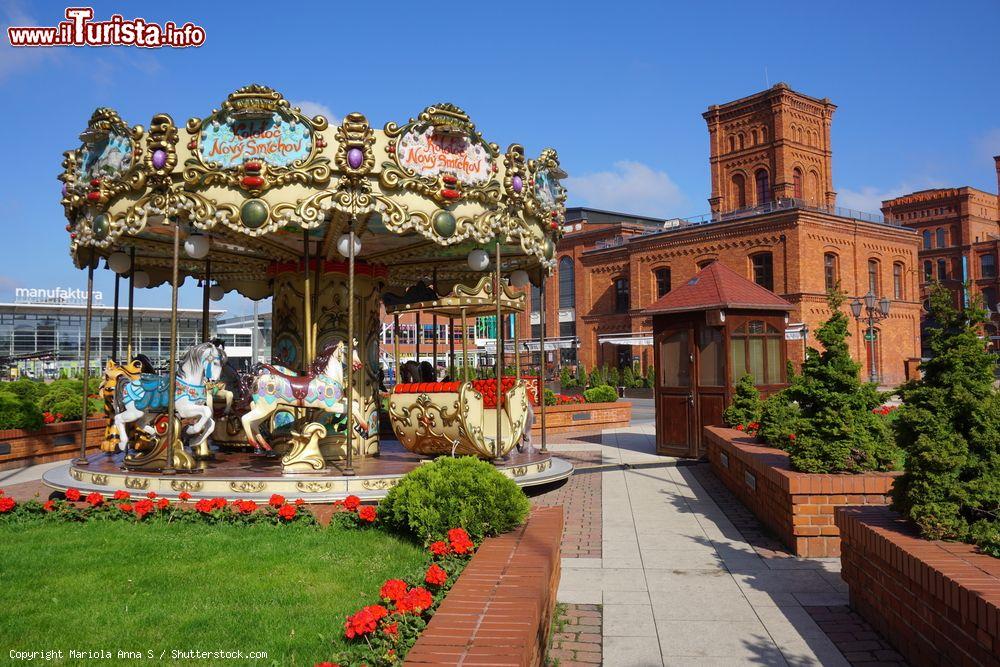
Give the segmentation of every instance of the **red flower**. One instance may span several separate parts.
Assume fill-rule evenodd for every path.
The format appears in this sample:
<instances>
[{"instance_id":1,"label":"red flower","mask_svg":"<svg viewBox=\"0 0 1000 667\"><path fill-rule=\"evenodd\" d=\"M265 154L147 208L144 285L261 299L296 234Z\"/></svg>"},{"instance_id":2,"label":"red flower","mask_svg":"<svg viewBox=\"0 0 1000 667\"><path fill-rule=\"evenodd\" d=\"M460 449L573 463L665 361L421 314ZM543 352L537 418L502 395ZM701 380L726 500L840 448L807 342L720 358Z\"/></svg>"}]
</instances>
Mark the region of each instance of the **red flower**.
<instances>
[{"instance_id":1,"label":"red flower","mask_svg":"<svg viewBox=\"0 0 1000 667\"><path fill-rule=\"evenodd\" d=\"M81 492L74 488L70 488L65 491L65 496L67 500L75 502L81 499Z\"/></svg>"},{"instance_id":2,"label":"red flower","mask_svg":"<svg viewBox=\"0 0 1000 667\"><path fill-rule=\"evenodd\" d=\"M432 564L428 569L425 575L424 581L428 584L436 586L440 586L447 582L448 576L444 570L436 564Z\"/></svg>"},{"instance_id":3,"label":"red flower","mask_svg":"<svg viewBox=\"0 0 1000 667\"><path fill-rule=\"evenodd\" d=\"M394 622L390 624L383 625L382 630L387 635L394 636L398 635L398 622Z\"/></svg>"},{"instance_id":4,"label":"red flower","mask_svg":"<svg viewBox=\"0 0 1000 667\"><path fill-rule=\"evenodd\" d=\"M227 506L227 502L224 498L218 497L220 498L215 498L210 501L213 509L222 509Z\"/></svg>"},{"instance_id":5,"label":"red flower","mask_svg":"<svg viewBox=\"0 0 1000 667\"><path fill-rule=\"evenodd\" d=\"M113 500L123 501L131 499L131 494L129 492L122 490L116 490L113 496Z\"/></svg>"},{"instance_id":6,"label":"red flower","mask_svg":"<svg viewBox=\"0 0 1000 667\"><path fill-rule=\"evenodd\" d=\"M119 505L119 509L124 512L128 513L133 511L133 506L129 503L123 503Z\"/></svg>"},{"instance_id":7,"label":"red flower","mask_svg":"<svg viewBox=\"0 0 1000 667\"><path fill-rule=\"evenodd\" d=\"M792 433L788 435L789 440L795 441L794 440L796 439L796 435L793 433Z\"/></svg>"},{"instance_id":8,"label":"red flower","mask_svg":"<svg viewBox=\"0 0 1000 667\"><path fill-rule=\"evenodd\" d=\"M195 510L201 513L206 514L210 513L214 508L211 500L207 499L201 499L196 502L195 506Z\"/></svg>"},{"instance_id":9,"label":"red flower","mask_svg":"<svg viewBox=\"0 0 1000 667\"><path fill-rule=\"evenodd\" d=\"M87 503L88 503L93 507L100 506L103 502L103 496L97 492L93 492L88 494L86 498Z\"/></svg>"},{"instance_id":10,"label":"red flower","mask_svg":"<svg viewBox=\"0 0 1000 667\"><path fill-rule=\"evenodd\" d=\"M373 523L377 517L377 509L373 506L364 506L358 509L358 516L360 520L369 523Z\"/></svg>"},{"instance_id":11,"label":"red flower","mask_svg":"<svg viewBox=\"0 0 1000 667\"><path fill-rule=\"evenodd\" d=\"M297 506L301 506L305 504L305 500L302 498L297 498L293 503Z\"/></svg>"},{"instance_id":12,"label":"red flower","mask_svg":"<svg viewBox=\"0 0 1000 667\"><path fill-rule=\"evenodd\" d=\"M448 537L452 550L457 554L465 554L471 552L474 547L473 543L464 529L460 528L455 528L448 531Z\"/></svg>"},{"instance_id":13,"label":"red flower","mask_svg":"<svg viewBox=\"0 0 1000 667\"><path fill-rule=\"evenodd\" d=\"M397 602L396 606L396 610L402 613L413 613L418 615L429 608L433 603L433 598L429 591L421 587L414 587L408 591L404 597Z\"/></svg>"},{"instance_id":14,"label":"red flower","mask_svg":"<svg viewBox=\"0 0 1000 667\"><path fill-rule=\"evenodd\" d=\"M268 502L269 505L275 508L278 508L285 504L285 498L278 494L273 494L270 498Z\"/></svg>"},{"instance_id":15,"label":"red flower","mask_svg":"<svg viewBox=\"0 0 1000 667\"><path fill-rule=\"evenodd\" d=\"M5 513L9 512L14 509L16 505L16 501L14 499L7 496L2 496L0 499L0 513Z\"/></svg>"},{"instance_id":16,"label":"red flower","mask_svg":"<svg viewBox=\"0 0 1000 667\"><path fill-rule=\"evenodd\" d=\"M43 509L47 512L52 512L55 508L55 504L53 500L47 500L43 505Z\"/></svg>"},{"instance_id":17,"label":"red flower","mask_svg":"<svg viewBox=\"0 0 1000 667\"><path fill-rule=\"evenodd\" d=\"M55 422L55 417L52 413L48 412L43 412L43 420L45 424L50 424Z\"/></svg>"},{"instance_id":18,"label":"red flower","mask_svg":"<svg viewBox=\"0 0 1000 667\"><path fill-rule=\"evenodd\" d=\"M160 498L157 503L157 509L164 510L168 508L170 503L167 498Z\"/></svg>"},{"instance_id":19,"label":"red flower","mask_svg":"<svg viewBox=\"0 0 1000 667\"><path fill-rule=\"evenodd\" d=\"M441 541L436 541L431 544L429 548L432 554L436 556L441 556L448 555L451 551L450 547L447 542Z\"/></svg>"},{"instance_id":20,"label":"red flower","mask_svg":"<svg viewBox=\"0 0 1000 667\"><path fill-rule=\"evenodd\" d=\"M185 502L191 499L191 494L186 491L182 491L178 496L179 500L183 502Z\"/></svg>"},{"instance_id":21,"label":"red flower","mask_svg":"<svg viewBox=\"0 0 1000 667\"><path fill-rule=\"evenodd\" d=\"M256 502L249 500L236 500L233 504L238 512L245 515L252 514L257 508Z\"/></svg>"},{"instance_id":22,"label":"red flower","mask_svg":"<svg viewBox=\"0 0 1000 667\"><path fill-rule=\"evenodd\" d=\"M155 492L151 491L146 494L147 499L148 498L150 499L154 499L158 496Z\"/></svg>"},{"instance_id":23,"label":"red flower","mask_svg":"<svg viewBox=\"0 0 1000 667\"><path fill-rule=\"evenodd\" d=\"M385 581L380 590L380 598L394 602L398 602L406 593L407 589L407 585L403 580L397 579L390 579Z\"/></svg>"},{"instance_id":24,"label":"red flower","mask_svg":"<svg viewBox=\"0 0 1000 667\"><path fill-rule=\"evenodd\" d=\"M279 509L278 514L281 518L287 521L291 520L296 516L297 510L296 505L285 504Z\"/></svg>"},{"instance_id":25,"label":"red flower","mask_svg":"<svg viewBox=\"0 0 1000 667\"><path fill-rule=\"evenodd\" d=\"M154 507L152 502L148 499L143 499L136 503L134 509L137 518L141 519L153 511Z\"/></svg>"},{"instance_id":26,"label":"red flower","mask_svg":"<svg viewBox=\"0 0 1000 667\"><path fill-rule=\"evenodd\" d=\"M377 629L378 621L388 615L388 610L384 607L380 605L370 605L357 612L353 615L348 617L345 623L345 636L349 639L372 633Z\"/></svg>"},{"instance_id":27,"label":"red flower","mask_svg":"<svg viewBox=\"0 0 1000 667\"><path fill-rule=\"evenodd\" d=\"M323 662L315 663L314 667L340 667L339 664L330 662L329 661L325 661Z\"/></svg>"},{"instance_id":28,"label":"red flower","mask_svg":"<svg viewBox=\"0 0 1000 667\"><path fill-rule=\"evenodd\" d=\"M344 501L344 505L347 510L354 511L360 506L361 502L360 498L353 495L348 495Z\"/></svg>"},{"instance_id":29,"label":"red flower","mask_svg":"<svg viewBox=\"0 0 1000 667\"><path fill-rule=\"evenodd\" d=\"M739 431L743 431L744 429L743 425L742 424L738 424L735 428Z\"/></svg>"}]
</instances>

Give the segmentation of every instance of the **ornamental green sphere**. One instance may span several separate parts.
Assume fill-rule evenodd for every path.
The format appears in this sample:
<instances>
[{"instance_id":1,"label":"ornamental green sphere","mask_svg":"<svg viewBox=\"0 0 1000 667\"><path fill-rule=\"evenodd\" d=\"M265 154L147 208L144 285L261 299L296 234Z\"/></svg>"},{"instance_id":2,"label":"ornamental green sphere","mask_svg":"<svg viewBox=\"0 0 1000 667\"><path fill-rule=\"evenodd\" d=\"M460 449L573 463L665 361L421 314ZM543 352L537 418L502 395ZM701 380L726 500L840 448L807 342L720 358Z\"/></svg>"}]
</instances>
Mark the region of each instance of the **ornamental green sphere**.
<instances>
[{"instance_id":1,"label":"ornamental green sphere","mask_svg":"<svg viewBox=\"0 0 1000 667\"><path fill-rule=\"evenodd\" d=\"M258 229L268 221L269 211L266 203L259 199L250 199L243 204L240 210L240 218L242 223L247 227L253 229Z\"/></svg>"},{"instance_id":2,"label":"ornamental green sphere","mask_svg":"<svg viewBox=\"0 0 1000 667\"><path fill-rule=\"evenodd\" d=\"M433 216L432 223L434 229L437 234L444 238L448 238L454 234L456 230L456 219L449 211L440 210Z\"/></svg>"},{"instance_id":3,"label":"ornamental green sphere","mask_svg":"<svg viewBox=\"0 0 1000 667\"><path fill-rule=\"evenodd\" d=\"M555 243L550 239L546 239L544 245L543 252L546 259L552 259L554 255L555 251Z\"/></svg>"},{"instance_id":4,"label":"ornamental green sphere","mask_svg":"<svg viewBox=\"0 0 1000 667\"><path fill-rule=\"evenodd\" d=\"M108 235L110 229L110 225L105 214L99 214L92 219L91 226L92 231L95 239L100 241L105 239Z\"/></svg>"}]
</instances>

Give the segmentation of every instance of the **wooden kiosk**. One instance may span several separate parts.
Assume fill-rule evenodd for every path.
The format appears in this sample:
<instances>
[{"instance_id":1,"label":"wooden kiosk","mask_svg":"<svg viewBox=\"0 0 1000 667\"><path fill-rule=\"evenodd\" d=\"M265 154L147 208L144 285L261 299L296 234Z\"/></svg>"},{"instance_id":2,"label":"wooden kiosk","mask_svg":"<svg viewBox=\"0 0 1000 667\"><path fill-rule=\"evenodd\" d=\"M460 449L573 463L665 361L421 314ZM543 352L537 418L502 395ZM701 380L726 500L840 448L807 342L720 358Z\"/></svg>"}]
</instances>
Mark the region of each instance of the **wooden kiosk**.
<instances>
[{"instance_id":1,"label":"wooden kiosk","mask_svg":"<svg viewBox=\"0 0 1000 667\"><path fill-rule=\"evenodd\" d=\"M768 395L786 386L786 351L784 333L791 304L772 292L743 277L720 263L713 262L684 284L650 305L644 312L652 316L656 384L654 388L657 454L697 458L704 454L702 432L703 426L722 425L722 412L732 399L735 383L744 373L751 373L761 394Z\"/></svg>"}]
</instances>

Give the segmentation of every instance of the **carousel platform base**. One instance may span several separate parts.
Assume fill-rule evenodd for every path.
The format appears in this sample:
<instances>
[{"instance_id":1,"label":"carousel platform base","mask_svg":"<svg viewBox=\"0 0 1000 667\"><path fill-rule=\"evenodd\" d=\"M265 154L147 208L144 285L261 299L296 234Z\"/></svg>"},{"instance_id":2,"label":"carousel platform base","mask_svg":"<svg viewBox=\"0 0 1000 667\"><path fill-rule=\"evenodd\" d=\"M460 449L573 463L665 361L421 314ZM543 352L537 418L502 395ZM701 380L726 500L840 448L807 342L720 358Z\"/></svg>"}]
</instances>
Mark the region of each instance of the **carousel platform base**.
<instances>
[{"instance_id":1,"label":"carousel platform base","mask_svg":"<svg viewBox=\"0 0 1000 667\"><path fill-rule=\"evenodd\" d=\"M123 455L102 453L90 455L87 466L71 463L53 468L44 474L43 481L50 488L61 491L74 487L84 494L96 491L108 496L121 489L138 496L154 491L158 496L176 499L180 493L187 492L195 499L221 497L229 500L246 499L265 502L275 493L290 500L300 498L309 503L328 503L353 494L365 500L380 500L406 473L431 459L405 451L397 441L382 441L380 455L356 460L354 476L343 475L344 462L335 462L321 472L287 474L283 472L279 457L271 458L253 456L248 453L215 452L211 460L200 462L200 469L169 474L122 470ZM572 474L573 466L565 460L535 451L519 453L515 451L506 459L494 462L497 469L523 487L545 484L564 479Z\"/></svg>"}]
</instances>

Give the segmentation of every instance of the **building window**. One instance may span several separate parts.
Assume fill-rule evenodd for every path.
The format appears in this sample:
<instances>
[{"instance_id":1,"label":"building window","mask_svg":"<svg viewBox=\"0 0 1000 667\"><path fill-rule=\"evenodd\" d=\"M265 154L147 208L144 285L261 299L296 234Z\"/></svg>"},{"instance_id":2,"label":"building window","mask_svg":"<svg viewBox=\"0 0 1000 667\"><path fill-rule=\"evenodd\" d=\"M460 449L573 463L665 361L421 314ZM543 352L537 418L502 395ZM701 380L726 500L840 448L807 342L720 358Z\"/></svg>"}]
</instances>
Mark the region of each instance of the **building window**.
<instances>
[{"instance_id":1,"label":"building window","mask_svg":"<svg viewBox=\"0 0 1000 667\"><path fill-rule=\"evenodd\" d=\"M729 151L731 152L736 150L735 136L729 136Z\"/></svg>"},{"instance_id":2,"label":"building window","mask_svg":"<svg viewBox=\"0 0 1000 667\"><path fill-rule=\"evenodd\" d=\"M767 289L773 291L773 256L769 251L751 256L753 275L754 282Z\"/></svg>"},{"instance_id":3,"label":"building window","mask_svg":"<svg viewBox=\"0 0 1000 667\"><path fill-rule=\"evenodd\" d=\"M782 332L772 325L761 320L750 320L734 330L730 340L730 354L732 369L732 378L734 382L746 373L751 373L756 385L771 385L783 383L782 348L784 344Z\"/></svg>"},{"instance_id":4,"label":"building window","mask_svg":"<svg viewBox=\"0 0 1000 667\"><path fill-rule=\"evenodd\" d=\"M758 134L756 129L752 129L754 130L751 130L751 145L757 145L758 143Z\"/></svg>"},{"instance_id":5,"label":"building window","mask_svg":"<svg viewBox=\"0 0 1000 667\"><path fill-rule=\"evenodd\" d=\"M628 312L630 306L629 281L625 278L620 278L615 280L615 313L624 313Z\"/></svg>"},{"instance_id":6,"label":"building window","mask_svg":"<svg viewBox=\"0 0 1000 667\"><path fill-rule=\"evenodd\" d=\"M931 260L925 260L923 265L924 269L924 282L927 283L933 281L933 264Z\"/></svg>"},{"instance_id":7,"label":"building window","mask_svg":"<svg viewBox=\"0 0 1000 667\"><path fill-rule=\"evenodd\" d=\"M745 177L741 174L738 173L733 175L732 180L732 194L736 209L737 208L744 208L747 206L746 187Z\"/></svg>"},{"instance_id":8,"label":"building window","mask_svg":"<svg viewBox=\"0 0 1000 667\"><path fill-rule=\"evenodd\" d=\"M838 256L834 253L826 253L824 256L824 269L825 289L829 291L837 288L838 278Z\"/></svg>"},{"instance_id":9,"label":"building window","mask_svg":"<svg viewBox=\"0 0 1000 667\"><path fill-rule=\"evenodd\" d=\"M699 270L703 269L711 264L716 261L714 258L702 260L696 263Z\"/></svg>"},{"instance_id":10,"label":"building window","mask_svg":"<svg viewBox=\"0 0 1000 667\"><path fill-rule=\"evenodd\" d=\"M871 258L868 262L868 275L869 291L876 295L880 295L879 276L879 261Z\"/></svg>"},{"instance_id":11,"label":"building window","mask_svg":"<svg viewBox=\"0 0 1000 667\"><path fill-rule=\"evenodd\" d=\"M796 167L793 171L793 197L797 199L803 199L803 178L802 171Z\"/></svg>"},{"instance_id":12,"label":"building window","mask_svg":"<svg viewBox=\"0 0 1000 667\"><path fill-rule=\"evenodd\" d=\"M997 277L996 256L993 254L984 254L980 256L980 272L982 278L993 278Z\"/></svg>"},{"instance_id":13,"label":"building window","mask_svg":"<svg viewBox=\"0 0 1000 667\"><path fill-rule=\"evenodd\" d=\"M756 203L758 205L762 205L770 201L770 189L768 173L765 169L760 169L755 173L756 191L757 198Z\"/></svg>"},{"instance_id":14,"label":"building window","mask_svg":"<svg viewBox=\"0 0 1000 667\"><path fill-rule=\"evenodd\" d=\"M762 142L766 142L767 140L768 134L766 126L762 127L761 128L761 138Z\"/></svg>"},{"instance_id":15,"label":"building window","mask_svg":"<svg viewBox=\"0 0 1000 667\"><path fill-rule=\"evenodd\" d=\"M923 237L923 246L925 250L932 249L933 247L933 238L932 234L930 230L924 230L922 235Z\"/></svg>"},{"instance_id":16,"label":"building window","mask_svg":"<svg viewBox=\"0 0 1000 667\"><path fill-rule=\"evenodd\" d=\"M531 308L531 312L539 312L541 303L541 292L539 287L531 284L530 288Z\"/></svg>"},{"instance_id":17,"label":"building window","mask_svg":"<svg viewBox=\"0 0 1000 667\"><path fill-rule=\"evenodd\" d=\"M947 242L946 237L947 233L946 230L942 228L938 228L936 231L936 238L937 246L940 248L947 247Z\"/></svg>"},{"instance_id":18,"label":"building window","mask_svg":"<svg viewBox=\"0 0 1000 667\"><path fill-rule=\"evenodd\" d=\"M986 287L982 291L984 305L991 313L996 312L997 302L997 289L992 287Z\"/></svg>"},{"instance_id":19,"label":"building window","mask_svg":"<svg viewBox=\"0 0 1000 667\"><path fill-rule=\"evenodd\" d=\"M659 268L654 272L656 284L656 290L657 298L660 298L670 292L671 286L671 272L669 268Z\"/></svg>"},{"instance_id":20,"label":"building window","mask_svg":"<svg viewBox=\"0 0 1000 667\"><path fill-rule=\"evenodd\" d=\"M903 264L899 263L893 263L893 298L897 300L902 300L904 297L903 272Z\"/></svg>"},{"instance_id":21,"label":"building window","mask_svg":"<svg viewBox=\"0 0 1000 667\"><path fill-rule=\"evenodd\" d=\"M943 281L947 279L947 264L945 259L937 259L937 272L939 281Z\"/></svg>"},{"instance_id":22,"label":"building window","mask_svg":"<svg viewBox=\"0 0 1000 667\"><path fill-rule=\"evenodd\" d=\"M741 150L743 150L745 146L745 140L744 136L741 132L738 136L738 142L740 151Z\"/></svg>"},{"instance_id":23,"label":"building window","mask_svg":"<svg viewBox=\"0 0 1000 667\"><path fill-rule=\"evenodd\" d=\"M559 276L558 280L559 294L559 309L575 308L575 287L574 266L573 261L570 257L564 256L559 260Z\"/></svg>"}]
</instances>

